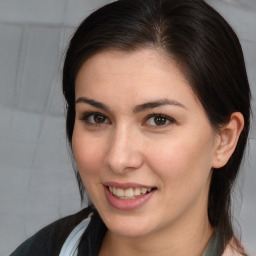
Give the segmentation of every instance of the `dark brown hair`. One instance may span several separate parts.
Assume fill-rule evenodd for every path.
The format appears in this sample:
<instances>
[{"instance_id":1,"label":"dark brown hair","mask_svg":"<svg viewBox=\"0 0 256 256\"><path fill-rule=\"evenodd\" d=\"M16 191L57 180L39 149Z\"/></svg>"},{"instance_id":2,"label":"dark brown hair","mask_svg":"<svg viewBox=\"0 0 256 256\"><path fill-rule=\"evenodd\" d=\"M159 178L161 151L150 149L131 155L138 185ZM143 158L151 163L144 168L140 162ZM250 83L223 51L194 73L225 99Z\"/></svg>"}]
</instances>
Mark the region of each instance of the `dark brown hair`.
<instances>
[{"instance_id":1,"label":"dark brown hair","mask_svg":"<svg viewBox=\"0 0 256 256\"><path fill-rule=\"evenodd\" d=\"M250 90L241 45L234 31L218 12L201 0L122 0L106 5L93 13L81 23L70 42L66 55L63 72L63 91L66 101L66 108L67 120L66 124L67 136L72 151L72 138L75 116L75 78L82 64L96 53L107 50L133 51L142 48L149 47L163 50L171 58L177 61L195 93L201 102L213 128L217 130L222 125L228 122L232 113L237 111L243 114L245 123L236 148L228 163L224 167L213 171L210 187L208 205L208 215L211 225L217 228L220 246L224 248L234 235L231 220L230 206L232 188L237 176L247 141L250 123ZM83 200L84 188L78 172L76 170L81 195Z\"/></svg>"}]
</instances>

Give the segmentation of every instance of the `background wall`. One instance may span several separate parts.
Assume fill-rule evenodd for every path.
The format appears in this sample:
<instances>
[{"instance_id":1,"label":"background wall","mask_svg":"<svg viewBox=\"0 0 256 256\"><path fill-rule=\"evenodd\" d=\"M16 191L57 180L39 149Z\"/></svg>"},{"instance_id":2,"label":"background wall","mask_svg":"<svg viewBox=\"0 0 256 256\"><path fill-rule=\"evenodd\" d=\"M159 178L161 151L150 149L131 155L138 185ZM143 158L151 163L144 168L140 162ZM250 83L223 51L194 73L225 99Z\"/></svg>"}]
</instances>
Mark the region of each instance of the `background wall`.
<instances>
[{"instance_id":1,"label":"background wall","mask_svg":"<svg viewBox=\"0 0 256 256\"><path fill-rule=\"evenodd\" d=\"M60 81L61 73L61 62L65 46L74 30L81 20L96 8L111 1L103 0L0 0L0 245L0 256L6 256L28 237L44 226L59 218L80 210L80 199L75 179L66 149L65 134L65 125ZM254 97L256 96L256 0L209 0L208 2L217 8L230 22L238 33L244 49L248 71ZM256 177L255 167L256 143L256 124L254 120L249 146L251 150L247 157L245 174L241 177L238 186L243 196L243 203L241 208L241 197L238 192L235 197L235 215L241 225L244 244L252 255L256 255L256 191L255 187ZM253 99L254 113L256 108L255 99Z\"/></svg>"}]
</instances>

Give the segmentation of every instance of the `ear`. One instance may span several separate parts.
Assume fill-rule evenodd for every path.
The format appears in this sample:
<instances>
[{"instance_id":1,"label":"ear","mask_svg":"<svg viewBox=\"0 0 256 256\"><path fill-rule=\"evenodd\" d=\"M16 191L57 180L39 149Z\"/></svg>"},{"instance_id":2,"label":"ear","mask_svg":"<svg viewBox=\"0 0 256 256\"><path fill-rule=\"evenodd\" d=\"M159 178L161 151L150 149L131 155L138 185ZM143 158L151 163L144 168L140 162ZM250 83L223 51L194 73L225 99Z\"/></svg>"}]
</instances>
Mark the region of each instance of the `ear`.
<instances>
[{"instance_id":1,"label":"ear","mask_svg":"<svg viewBox=\"0 0 256 256\"><path fill-rule=\"evenodd\" d=\"M215 168L220 168L226 165L226 164L235 150L239 137L244 126L244 119L243 115L239 112L233 112L231 116L230 121L221 128L218 135L216 148L214 158L212 163L212 167Z\"/></svg>"}]
</instances>

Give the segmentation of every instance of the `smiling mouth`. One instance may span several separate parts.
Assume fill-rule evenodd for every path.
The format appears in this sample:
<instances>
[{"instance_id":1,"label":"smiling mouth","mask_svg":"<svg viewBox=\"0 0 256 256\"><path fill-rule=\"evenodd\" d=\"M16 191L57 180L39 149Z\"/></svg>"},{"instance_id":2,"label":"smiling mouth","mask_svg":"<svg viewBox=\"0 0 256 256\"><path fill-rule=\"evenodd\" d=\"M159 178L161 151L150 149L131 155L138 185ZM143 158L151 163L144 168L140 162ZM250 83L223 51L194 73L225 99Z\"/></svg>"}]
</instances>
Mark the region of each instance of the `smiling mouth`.
<instances>
[{"instance_id":1,"label":"smiling mouth","mask_svg":"<svg viewBox=\"0 0 256 256\"><path fill-rule=\"evenodd\" d=\"M153 191L154 190L156 190L156 188L143 188L145 187L140 188L138 187L134 188L130 188L126 189L118 188L110 186L107 186L108 190L112 193L111 194L120 199L128 200L135 199L139 197L147 194Z\"/></svg>"}]
</instances>

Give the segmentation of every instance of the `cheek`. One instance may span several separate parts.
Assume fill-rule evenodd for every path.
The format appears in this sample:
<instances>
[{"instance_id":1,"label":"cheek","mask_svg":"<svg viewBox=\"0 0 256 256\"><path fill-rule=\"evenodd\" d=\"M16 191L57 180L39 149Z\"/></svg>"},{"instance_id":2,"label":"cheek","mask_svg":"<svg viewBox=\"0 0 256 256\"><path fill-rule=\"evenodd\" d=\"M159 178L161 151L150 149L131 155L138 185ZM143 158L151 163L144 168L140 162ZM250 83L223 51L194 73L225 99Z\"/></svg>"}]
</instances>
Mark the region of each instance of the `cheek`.
<instances>
[{"instance_id":1,"label":"cheek","mask_svg":"<svg viewBox=\"0 0 256 256\"><path fill-rule=\"evenodd\" d=\"M86 135L75 130L74 131L72 139L72 145L74 157L80 174L83 179L83 175L84 176L96 174L98 170L100 170L99 166L101 165L104 160L104 157L103 150L99 150L100 148L103 149L102 141L89 135L86 136Z\"/></svg>"},{"instance_id":2,"label":"cheek","mask_svg":"<svg viewBox=\"0 0 256 256\"><path fill-rule=\"evenodd\" d=\"M152 152L151 167L158 176L161 183L160 188L161 195L162 195L160 204L165 205L165 208L162 209L163 215L172 212L172 217L178 216L182 213L189 209L195 209L199 204L201 209L207 205L208 191L211 170L209 152L204 146L198 146L195 140L188 145L188 140L179 140L175 141L173 140L169 145L167 144L161 149L157 155Z\"/></svg>"},{"instance_id":3,"label":"cheek","mask_svg":"<svg viewBox=\"0 0 256 256\"><path fill-rule=\"evenodd\" d=\"M207 136L203 142L201 137L191 137L181 136L178 138L172 139L171 142L165 143L156 147L152 151L148 153L150 159L148 161L150 164L151 169L155 170L155 171L165 185L164 187L168 189L172 190L176 189L182 192L186 188L202 186L206 181L209 175L211 168L212 151L211 138Z\"/></svg>"},{"instance_id":4,"label":"cheek","mask_svg":"<svg viewBox=\"0 0 256 256\"><path fill-rule=\"evenodd\" d=\"M72 142L73 152L74 156L78 169L81 178L84 186L90 198L94 203L100 200L99 193L102 192L102 186L99 177L101 177L102 164L104 160L103 150L99 150L101 147L100 141L95 140L92 136L87 135L86 137L84 133L80 134L75 132L73 135Z\"/></svg>"}]
</instances>

